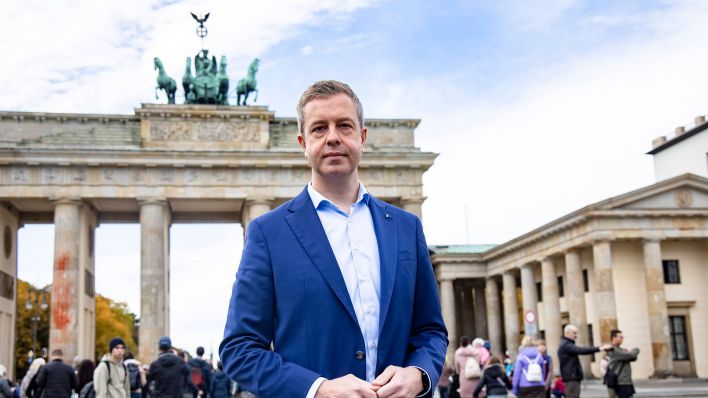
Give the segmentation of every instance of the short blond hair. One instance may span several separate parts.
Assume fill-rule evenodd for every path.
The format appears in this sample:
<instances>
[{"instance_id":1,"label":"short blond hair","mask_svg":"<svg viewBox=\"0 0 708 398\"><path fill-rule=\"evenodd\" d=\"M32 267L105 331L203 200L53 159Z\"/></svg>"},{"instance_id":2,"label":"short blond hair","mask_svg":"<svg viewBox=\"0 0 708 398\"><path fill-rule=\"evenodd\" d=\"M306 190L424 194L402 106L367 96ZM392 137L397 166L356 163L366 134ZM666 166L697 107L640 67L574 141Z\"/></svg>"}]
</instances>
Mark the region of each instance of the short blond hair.
<instances>
[{"instance_id":1,"label":"short blond hair","mask_svg":"<svg viewBox=\"0 0 708 398\"><path fill-rule=\"evenodd\" d=\"M335 80L323 80L314 83L304 91L299 100L297 106L297 117L298 129L301 134L304 134L304 107L311 101L320 98L328 98L340 94L344 94L350 98L355 108L360 129L364 127L363 107L360 101L349 85Z\"/></svg>"},{"instance_id":2,"label":"short blond hair","mask_svg":"<svg viewBox=\"0 0 708 398\"><path fill-rule=\"evenodd\" d=\"M535 345L534 342L534 338L530 336L524 336L521 341L520 346L523 347L531 347Z\"/></svg>"}]
</instances>

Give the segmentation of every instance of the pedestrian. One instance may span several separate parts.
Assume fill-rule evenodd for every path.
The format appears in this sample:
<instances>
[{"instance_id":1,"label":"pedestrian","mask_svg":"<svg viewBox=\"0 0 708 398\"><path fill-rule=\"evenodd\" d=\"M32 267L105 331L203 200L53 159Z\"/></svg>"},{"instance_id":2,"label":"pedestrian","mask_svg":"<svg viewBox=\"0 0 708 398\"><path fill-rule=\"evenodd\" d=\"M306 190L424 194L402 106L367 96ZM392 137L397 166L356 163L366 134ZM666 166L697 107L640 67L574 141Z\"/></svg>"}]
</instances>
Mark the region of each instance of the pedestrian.
<instances>
[{"instance_id":1,"label":"pedestrian","mask_svg":"<svg viewBox=\"0 0 708 398\"><path fill-rule=\"evenodd\" d=\"M212 366L203 359L204 351L204 347L200 346L196 348L196 357L189 360L188 365L190 371L192 382L201 393L197 394L204 398L208 398L212 375Z\"/></svg>"},{"instance_id":2,"label":"pedestrian","mask_svg":"<svg viewBox=\"0 0 708 398\"><path fill-rule=\"evenodd\" d=\"M619 330L611 330L611 341L612 347L609 351L609 360L607 372L608 376L611 373L616 375L616 386L612 387L608 383L608 398L628 398L633 396L635 392L633 385L631 371L631 366L630 362L636 361L639 353L639 348L635 348L631 350L627 350L621 347L624 339L623 333ZM606 375L605 380L610 379Z\"/></svg>"},{"instance_id":3,"label":"pedestrian","mask_svg":"<svg viewBox=\"0 0 708 398\"><path fill-rule=\"evenodd\" d=\"M506 398L508 395L508 390L512 388L512 383L506 373L500 358L496 356L491 356L488 361L487 365L484 369L480 381L473 392L473 397L478 398L483 388L486 388L486 394L487 398Z\"/></svg>"},{"instance_id":4,"label":"pedestrian","mask_svg":"<svg viewBox=\"0 0 708 398\"><path fill-rule=\"evenodd\" d=\"M233 386L233 381L224 373L223 369L223 365L221 361L217 361L217 372L213 374L211 379L209 391L211 398L231 398L231 393Z\"/></svg>"},{"instance_id":5,"label":"pedestrian","mask_svg":"<svg viewBox=\"0 0 708 398\"><path fill-rule=\"evenodd\" d=\"M566 397L565 392L565 387L562 379L560 376L556 376L553 385L553 391L552 391L554 398L564 398Z\"/></svg>"},{"instance_id":6,"label":"pedestrian","mask_svg":"<svg viewBox=\"0 0 708 398\"><path fill-rule=\"evenodd\" d=\"M39 369L37 376L37 387L42 390L40 398L67 398L71 395L77 383L75 372L73 367L63 362L63 351L59 348L52 350L50 356L50 361Z\"/></svg>"},{"instance_id":7,"label":"pedestrian","mask_svg":"<svg viewBox=\"0 0 708 398\"><path fill-rule=\"evenodd\" d=\"M444 363L443 367L437 387L438 388L439 398L449 398L449 392L451 381L451 377L454 372L453 367L448 363L447 358Z\"/></svg>"},{"instance_id":8,"label":"pedestrian","mask_svg":"<svg viewBox=\"0 0 708 398\"><path fill-rule=\"evenodd\" d=\"M34 398L37 391L37 386L36 379L39 369L47 363L43 358L35 358L32 362L20 385L20 398Z\"/></svg>"},{"instance_id":9,"label":"pedestrian","mask_svg":"<svg viewBox=\"0 0 708 398\"><path fill-rule=\"evenodd\" d=\"M74 390L77 394L80 394L81 390L89 383L93 381L93 377L95 369L95 365L93 361L89 359L83 359L78 365L76 369L77 379L77 384Z\"/></svg>"},{"instance_id":10,"label":"pedestrian","mask_svg":"<svg viewBox=\"0 0 708 398\"><path fill-rule=\"evenodd\" d=\"M94 372L94 389L96 398L130 398L130 383L127 370L123 362L126 347L123 338L116 337L110 340L108 353L102 357Z\"/></svg>"},{"instance_id":11,"label":"pedestrian","mask_svg":"<svg viewBox=\"0 0 708 398\"><path fill-rule=\"evenodd\" d=\"M135 358L133 352L127 351L124 357L124 364L128 373L129 382L130 386L131 398L142 398L142 389L147 384L146 375L143 365Z\"/></svg>"},{"instance_id":12,"label":"pedestrian","mask_svg":"<svg viewBox=\"0 0 708 398\"><path fill-rule=\"evenodd\" d=\"M481 359L482 355L481 351L470 344L470 338L463 335L460 339L460 347L454 352L455 366L455 372L459 375L460 385L459 390L460 398L471 398L474 391L481 377L483 364Z\"/></svg>"},{"instance_id":13,"label":"pedestrian","mask_svg":"<svg viewBox=\"0 0 708 398\"><path fill-rule=\"evenodd\" d=\"M352 396L371 397L392 395L410 397L431 394L438 382L447 347L447 334L440 310L437 285L419 217L373 197L359 180L358 168L366 143L367 135L361 103L349 86L338 81L321 81L312 85L303 93L297 107L298 143L311 168L311 180L297 196L271 211L251 221L246 228L246 241L233 288L220 354L226 373L243 387L261 397Z\"/></svg>"},{"instance_id":14,"label":"pedestrian","mask_svg":"<svg viewBox=\"0 0 708 398\"><path fill-rule=\"evenodd\" d=\"M482 367L486 366L491 354L489 350L485 346L485 341L477 336L472 342L472 346L480 352L480 363Z\"/></svg>"},{"instance_id":15,"label":"pedestrian","mask_svg":"<svg viewBox=\"0 0 708 398\"><path fill-rule=\"evenodd\" d=\"M185 385L193 391L197 389L192 384L190 378L190 372L184 360L173 353L171 340L168 336L164 336L159 339L158 344L159 351L158 358L151 364L146 377L148 383L154 381L153 390L150 395L151 398L182 398Z\"/></svg>"},{"instance_id":16,"label":"pedestrian","mask_svg":"<svg viewBox=\"0 0 708 398\"><path fill-rule=\"evenodd\" d=\"M602 347L580 347L575 344L578 334L577 327L571 324L567 324L564 329L564 336L562 336L558 350L558 354L560 366L560 373L565 385L566 396L569 398L579 398L580 394L580 384L584 377L582 368L579 359L579 355L588 355L593 354L601 350L607 350L611 348L610 344Z\"/></svg>"},{"instance_id":17,"label":"pedestrian","mask_svg":"<svg viewBox=\"0 0 708 398\"><path fill-rule=\"evenodd\" d=\"M513 394L520 398L545 398L545 376L543 368L543 358L534 343L533 338L526 336L522 339L513 372Z\"/></svg>"},{"instance_id":18,"label":"pedestrian","mask_svg":"<svg viewBox=\"0 0 708 398\"><path fill-rule=\"evenodd\" d=\"M7 371L4 365L0 364L0 394L5 398L13 398L14 392L12 385L10 381L7 377Z\"/></svg>"},{"instance_id":19,"label":"pedestrian","mask_svg":"<svg viewBox=\"0 0 708 398\"><path fill-rule=\"evenodd\" d=\"M538 351L541 356L543 360L543 366L545 377L545 387L546 391L545 394L546 398L550 398L552 388L553 378L553 366L552 357L547 354L547 347L546 343L544 339L537 339L535 343Z\"/></svg>"}]
</instances>

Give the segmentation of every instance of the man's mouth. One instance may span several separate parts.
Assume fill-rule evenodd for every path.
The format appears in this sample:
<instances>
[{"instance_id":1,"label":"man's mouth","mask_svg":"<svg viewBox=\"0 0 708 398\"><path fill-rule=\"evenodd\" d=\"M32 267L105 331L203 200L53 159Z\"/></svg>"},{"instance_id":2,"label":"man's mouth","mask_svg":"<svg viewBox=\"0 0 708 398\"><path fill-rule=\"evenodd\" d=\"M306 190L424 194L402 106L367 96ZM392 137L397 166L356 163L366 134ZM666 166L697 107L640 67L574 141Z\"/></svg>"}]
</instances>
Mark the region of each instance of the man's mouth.
<instances>
[{"instance_id":1,"label":"man's mouth","mask_svg":"<svg viewBox=\"0 0 708 398\"><path fill-rule=\"evenodd\" d=\"M324 158L333 157L340 157L345 156L345 154L340 152L329 152L331 153L326 153L324 156Z\"/></svg>"}]
</instances>

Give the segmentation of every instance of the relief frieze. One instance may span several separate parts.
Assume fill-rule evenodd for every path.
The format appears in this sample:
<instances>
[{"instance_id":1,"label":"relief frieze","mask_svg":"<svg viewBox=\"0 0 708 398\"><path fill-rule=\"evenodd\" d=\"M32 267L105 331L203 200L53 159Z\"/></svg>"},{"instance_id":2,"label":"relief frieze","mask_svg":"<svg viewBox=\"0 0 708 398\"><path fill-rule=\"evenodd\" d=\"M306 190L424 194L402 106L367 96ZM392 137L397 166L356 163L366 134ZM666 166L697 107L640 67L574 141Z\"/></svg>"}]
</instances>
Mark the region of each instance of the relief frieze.
<instances>
[{"instance_id":1,"label":"relief frieze","mask_svg":"<svg viewBox=\"0 0 708 398\"><path fill-rule=\"evenodd\" d=\"M250 122L242 120L198 121L172 121L150 120L150 141L175 142L214 142L218 143L231 142L245 142L256 143L260 142L261 132L260 126L258 122Z\"/></svg>"}]
</instances>

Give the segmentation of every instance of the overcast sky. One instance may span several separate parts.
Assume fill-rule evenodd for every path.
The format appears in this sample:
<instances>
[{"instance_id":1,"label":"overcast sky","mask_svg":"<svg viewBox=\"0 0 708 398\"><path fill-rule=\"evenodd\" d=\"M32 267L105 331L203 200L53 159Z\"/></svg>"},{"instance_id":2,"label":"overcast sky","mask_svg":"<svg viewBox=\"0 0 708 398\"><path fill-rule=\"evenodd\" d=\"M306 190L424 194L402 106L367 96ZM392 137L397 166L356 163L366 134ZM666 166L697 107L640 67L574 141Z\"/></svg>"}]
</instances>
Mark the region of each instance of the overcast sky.
<instances>
[{"instance_id":1,"label":"overcast sky","mask_svg":"<svg viewBox=\"0 0 708 398\"><path fill-rule=\"evenodd\" d=\"M231 2L163 1L0 1L0 23L5 33L0 36L2 88L0 92L0 110L131 114L142 103L155 103L153 57L160 56L169 75L179 80L186 56L193 56L201 46L189 12L210 13L204 45L214 56L227 55L231 80L242 78L251 59L260 57L258 105L267 105L279 116L294 116L298 95L313 81L332 78L348 82L361 97L367 117L422 118L415 137L418 148L441 154L424 178L423 223L429 244L502 243L586 205L654 182L650 141L680 125L693 126L693 117L708 113L708 24L708 1L544 1L306 0ZM240 225L173 225L171 233L171 334L176 345L192 350L198 345L218 347L232 281L242 246ZM127 304L139 313L139 226L104 224L97 231L96 291ZM19 277L37 285L51 282L53 226L25 226L20 232Z\"/></svg>"}]
</instances>

